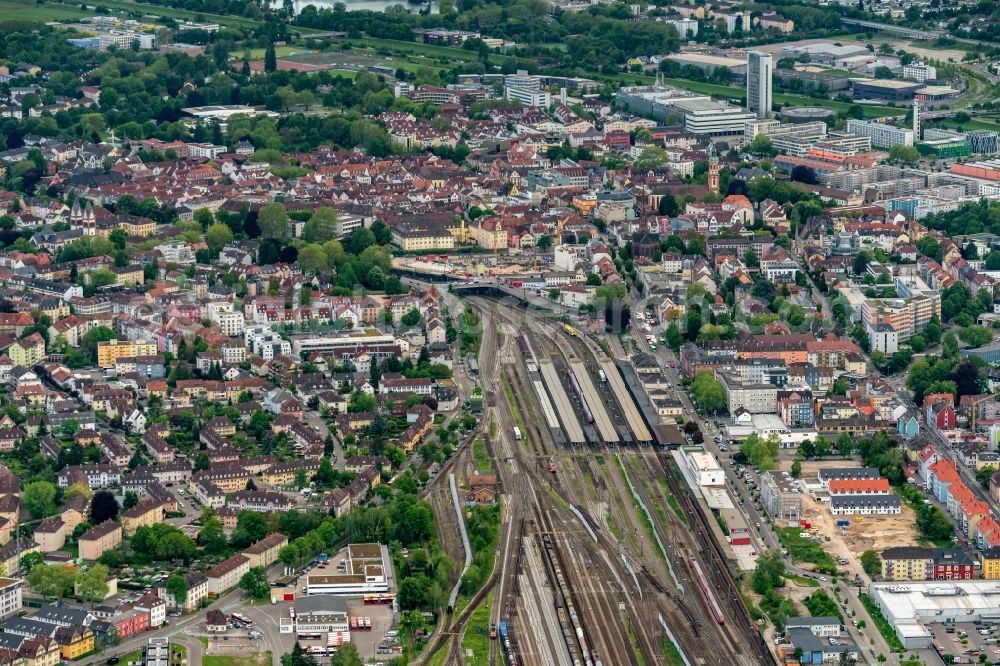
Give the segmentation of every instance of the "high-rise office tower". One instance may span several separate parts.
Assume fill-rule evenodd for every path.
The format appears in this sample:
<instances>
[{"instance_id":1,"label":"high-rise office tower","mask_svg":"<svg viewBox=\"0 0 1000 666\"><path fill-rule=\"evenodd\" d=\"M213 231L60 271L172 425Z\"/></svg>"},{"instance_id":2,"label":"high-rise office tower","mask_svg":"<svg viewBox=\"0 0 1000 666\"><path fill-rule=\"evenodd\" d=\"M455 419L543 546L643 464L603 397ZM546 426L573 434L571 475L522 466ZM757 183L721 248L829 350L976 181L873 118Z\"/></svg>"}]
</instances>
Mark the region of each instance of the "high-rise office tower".
<instances>
[{"instance_id":1,"label":"high-rise office tower","mask_svg":"<svg viewBox=\"0 0 1000 666\"><path fill-rule=\"evenodd\" d=\"M765 117L772 111L772 86L773 58L771 54L757 51L747 51L747 108L761 118Z\"/></svg>"}]
</instances>

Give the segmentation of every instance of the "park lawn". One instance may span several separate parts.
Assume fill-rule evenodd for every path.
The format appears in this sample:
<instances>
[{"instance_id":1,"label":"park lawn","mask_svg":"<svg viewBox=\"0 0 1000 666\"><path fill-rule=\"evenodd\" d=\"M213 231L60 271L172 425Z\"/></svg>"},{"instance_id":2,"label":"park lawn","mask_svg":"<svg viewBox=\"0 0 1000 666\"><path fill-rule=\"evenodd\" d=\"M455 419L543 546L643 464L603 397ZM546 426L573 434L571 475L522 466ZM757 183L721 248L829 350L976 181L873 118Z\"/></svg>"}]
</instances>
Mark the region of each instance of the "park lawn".
<instances>
[{"instance_id":1,"label":"park lawn","mask_svg":"<svg viewBox=\"0 0 1000 666\"><path fill-rule=\"evenodd\" d=\"M170 661L170 666L182 666L187 663L188 651L186 646L178 643L169 643Z\"/></svg>"},{"instance_id":2,"label":"park lawn","mask_svg":"<svg viewBox=\"0 0 1000 666\"><path fill-rule=\"evenodd\" d=\"M951 129L961 128L966 131L971 130L990 130L1000 132L1000 124L987 120L974 118L964 123L960 123L951 118L934 121L935 125Z\"/></svg>"},{"instance_id":3,"label":"park lawn","mask_svg":"<svg viewBox=\"0 0 1000 666\"><path fill-rule=\"evenodd\" d=\"M142 650L136 650L120 656L120 663L123 666L128 666L132 663L141 663L143 660Z\"/></svg>"},{"instance_id":4,"label":"park lawn","mask_svg":"<svg viewBox=\"0 0 1000 666\"><path fill-rule=\"evenodd\" d=\"M269 651L251 656L239 655L205 655L202 660L203 666L271 666L272 662L272 653Z\"/></svg>"},{"instance_id":5,"label":"park lawn","mask_svg":"<svg viewBox=\"0 0 1000 666\"><path fill-rule=\"evenodd\" d=\"M17 20L23 20L43 22L57 21L69 19L77 19L88 16L92 16L93 12L83 11L78 6L51 4L39 4L30 0L0 0L0 21Z\"/></svg>"}]
</instances>

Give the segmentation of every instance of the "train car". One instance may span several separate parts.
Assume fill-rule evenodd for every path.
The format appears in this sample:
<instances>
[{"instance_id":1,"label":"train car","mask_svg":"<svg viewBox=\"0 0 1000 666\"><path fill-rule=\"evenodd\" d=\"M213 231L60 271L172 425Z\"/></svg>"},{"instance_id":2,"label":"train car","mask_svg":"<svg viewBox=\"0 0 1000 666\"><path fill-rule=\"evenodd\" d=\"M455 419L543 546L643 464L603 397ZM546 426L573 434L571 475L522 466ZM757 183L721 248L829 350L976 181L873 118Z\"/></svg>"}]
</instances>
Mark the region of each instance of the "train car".
<instances>
[{"instance_id":1,"label":"train car","mask_svg":"<svg viewBox=\"0 0 1000 666\"><path fill-rule=\"evenodd\" d=\"M705 596L710 609L717 622L721 625L725 623L725 617L717 600L705 577L699 564L694 558L689 558L689 564L695 576L699 586Z\"/></svg>"},{"instance_id":2,"label":"train car","mask_svg":"<svg viewBox=\"0 0 1000 666\"><path fill-rule=\"evenodd\" d=\"M507 625L506 621L500 621L498 629L500 638L503 640L508 640L508 632Z\"/></svg>"},{"instance_id":3,"label":"train car","mask_svg":"<svg viewBox=\"0 0 1000 666\"><path fill-rule=\"evenodd\" d=\"M549 465L549 472L553 474L557 474L557 469L555 461L551 461Z\"/></svg>"},{"instance_id":4,"label":"train car","mask_svg":"<svg viewBox=\"0 0 1000 666\"><path fill-rule=\"evenodd\" d=\"M522 435L520 429L516 425L513 429L513 432L515 440L519 441L522 439Z\"/></svg>"},{"instance_id":5,"label":"train car","mask_svg":"<svg viewBox=\"0 0 1000 666\"><path fill-rule=\"evenodd\" d=\"M574 337L578 337L578 333L576 329L568 324L563 324L563 328L565 332Z\"/></svg>"},{"instance_id":6,"label":"train car","mask_svg":"<svg viewBox=\"0 0 1000 666\"><path fill-rule=\"evenodd\" d=\"M599 378L601 383L607 383L608 380L606 375L603 369L599 369L598 372Z\"/></svg>"}]
</instances>

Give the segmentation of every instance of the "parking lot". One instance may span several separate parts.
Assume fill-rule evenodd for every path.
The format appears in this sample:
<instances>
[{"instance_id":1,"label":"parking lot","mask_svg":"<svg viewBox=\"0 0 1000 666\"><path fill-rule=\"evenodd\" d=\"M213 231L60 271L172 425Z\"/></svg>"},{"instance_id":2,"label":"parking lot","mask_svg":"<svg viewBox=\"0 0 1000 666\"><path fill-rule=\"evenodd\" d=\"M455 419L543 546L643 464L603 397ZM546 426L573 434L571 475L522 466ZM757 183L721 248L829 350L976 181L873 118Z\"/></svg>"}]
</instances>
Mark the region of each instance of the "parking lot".
<instances>
[{"instance_id":1,"label":"parking lot","mask_svg":"<svg viewBox=\"0 0 1000 666\"><path fill-rule=\"evenodd\" d=\"M978 625L971 623L956 623L954 624L932 624L928 626L933 635L935 645L942 655L949 654L955 657L955 663L981 663L982 654L986 656L986 663L1000 663L1000 644L997 643L999 634L996 625L985 623Z\"/></svg>"}]
</instances>

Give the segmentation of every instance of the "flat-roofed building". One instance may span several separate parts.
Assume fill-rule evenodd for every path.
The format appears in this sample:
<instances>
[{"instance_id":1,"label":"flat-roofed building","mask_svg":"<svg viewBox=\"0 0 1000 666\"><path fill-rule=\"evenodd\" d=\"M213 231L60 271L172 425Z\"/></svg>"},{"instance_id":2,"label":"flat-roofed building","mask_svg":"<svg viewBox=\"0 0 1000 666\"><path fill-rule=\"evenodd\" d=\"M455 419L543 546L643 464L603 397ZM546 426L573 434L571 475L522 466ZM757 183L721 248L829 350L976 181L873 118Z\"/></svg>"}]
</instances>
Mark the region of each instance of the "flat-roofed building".
<instances>
[{"instance_id":1,"label":"flat-roofed building","mask_svg":"<svg viewBox=\"0 0 1000 666\"><path fill-rule=\"evenodd\" d=\"M684 447L682 452L689 470L700 486L725 486L725 474L715 457L700 447Z\"/></svg>"},{"instance_id":2,"label":"flat-roofed building","mask_svg":"<svg viewBox=\"0 0 1000 666\"><path fill-rule=\"evenodd\" d=\"M787 472L773 470L761 475L761 499L768 514L777 519L797 519L801 513L801 501L802 495L801 488L796 480L791 477Z\"/></svg>"},{"instance_id":3,"label":"flat-roofed building","mask_svg":"<svg viewBox=\"0 0 1000 666\"><path fill-rule=\"evenodd\" d=\"M306 579L306 595L329 595L354 596L389 592L392 575L392 562L387 547L380 544L350 544L347 549L345 573L307 574Z\"/></svg>"}]
</instances>

